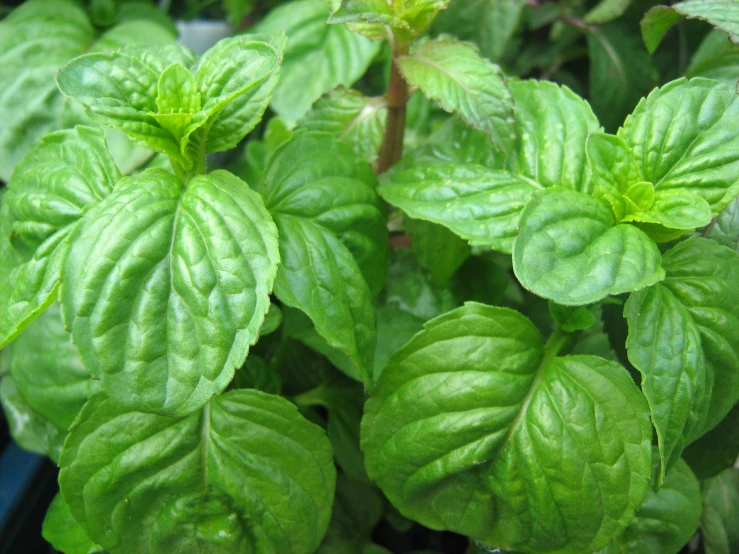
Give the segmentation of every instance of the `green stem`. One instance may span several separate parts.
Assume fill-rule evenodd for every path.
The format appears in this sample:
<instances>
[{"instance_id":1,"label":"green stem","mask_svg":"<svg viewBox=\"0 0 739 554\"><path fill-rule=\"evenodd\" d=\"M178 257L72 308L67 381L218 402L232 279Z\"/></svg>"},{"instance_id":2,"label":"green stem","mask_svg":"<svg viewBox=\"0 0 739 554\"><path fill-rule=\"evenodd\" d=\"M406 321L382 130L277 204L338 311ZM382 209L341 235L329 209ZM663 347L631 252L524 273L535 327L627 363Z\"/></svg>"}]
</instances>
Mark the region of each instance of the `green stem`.
<instances>
[{"instance_id":1,"label":"green stem","mask_svg":"<svg viewBox=\"0 0 739 554\"><path fill-rule=\"evenodd\" d=\"M393 59L387 98L388 105L386 126L379 158L377 162L376 171L378 175L383 173L395 164L403 156L403 143L406 124L406 108L409 98L408 84L403 78L397 65L397 59L408 52L408 44L404 41L396 40L393 51Z\"/></svg>"},{"instance_id":2,"label":"green stem","mask_svg":"<svg viewBox=\"0 0 739 554\"><path fill-rule=\"evenodd\" d=\"M544 357L541 363L540 367L544 368L558 355L563 351L567 352L573 347L576 341L576 335L564 332L560 328L556 328L545 344L545 350Z\"/></svg>"}]
</instances>

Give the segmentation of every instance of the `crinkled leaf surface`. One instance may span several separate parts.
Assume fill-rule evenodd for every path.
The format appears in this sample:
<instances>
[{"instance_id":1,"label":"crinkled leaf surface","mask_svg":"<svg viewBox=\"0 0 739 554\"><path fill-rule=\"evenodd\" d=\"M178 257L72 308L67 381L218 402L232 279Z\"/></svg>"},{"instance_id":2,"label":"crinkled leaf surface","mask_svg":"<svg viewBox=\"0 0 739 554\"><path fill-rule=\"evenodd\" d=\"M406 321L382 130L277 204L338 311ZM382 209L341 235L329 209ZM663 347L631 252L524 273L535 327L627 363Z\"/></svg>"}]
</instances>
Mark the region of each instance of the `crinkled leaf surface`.
<instances>
[{"instance_id":1,"label":"crinkled leaf surface","mask_svg":"<svg viewBox=\"0 0 739 554\"><path fill-rule=\"evenodd\" d=\"M42 533L45 540L52 544L55 549L66 554L91 554L102 551L102 548L92 542L77 521L73 518L68 505L64 500L60 493L57 493L47 511L43 522Z\"/></svg>"},{"instance_id":2,"label":"crinkled leaf surface","mask_svg":"<svg viewBox=\"0 0 739 554\"><path fill-rule=\"evenodd\" d=\"M662 191L678 189L696 194L708 202L714 215L739 194L739 102L734 88L719 82L701 78L676 80L652 92L647 98L642 100L618 132L618 136L629 144L646 180Z\"/></svg>"},{"instance_id":3,"label":"crinkled leaf surface","mask_svg":"<svg viewBox=\"0 0 739 554\"><path fill-rule=\"evenodd\" d=\"M711 228L706 236L711 239L738 252L739 252L739 197L737 197L724 208L721 213L717 216L714 224Z\"/></svg>"},{"instance_id":4,"label":"crinkled leaf surface","mask_svg":"<svg viewBox=\"0 0 739 554\"><path fill-rule=\"evenodd\" d=\"M555 357L552 351L545 353L538 331L528 319L512 310L470 303L426 324L425 329L393 355L365 409L361 438L369 473L401 513L433 529L449 529L500 548L530 552L590 552L602 548L625 528L644 499L649 474L651 429L646 404L626 371L617 364L590 356Z\"/></svg>"},{"instance_id":5,"label":"crinkled leaf surface","mask_svg":"<svg viewBox=\"0 0 739 554\"><path fill-rule=\"evenodd\" d=\"M318 100L310 111L299 121L298 126L311 131L328 133L349 145L358 156L371 163L375 161L378 156L382 142L386 112L386 104L383 98L378 97L372 98L364 96L359 92L343 87L339 87Z\"/></svg>"},{"instance_id":6,"label":"crinkled leaf surface","mask_svg":"<svg viewBox=\"0 0 739 554\"><path fill-rule=\"evenodd\" d=\"M214 399L202 410L180 419L136 412L102 393L91 398L73 427L61 457L60 487L73 515L93 541L112 554L168 554L174 552L257 554L311 554L316 550L329 522L335 482L335 470L330 446L322 430L303 419L291 403L279 397L252 390L235 390Z\"/></svg>"},{"instance_id":7,"label":"crinkled leaf surface","mask_svg":"<svg viewBox=\"0 0 739 554\"><path fill-rule=\"evenodd\" d=\"M280 116L291 122L299 120L322 95L341 85L350 86L362 76L379 50L380 45L358 35L339 25L328 25L329 9L326 0L298 0L272 10L255 28L258 33L271 33L286 32L288 39L279 81L270 106Z\"/></svg>"},{"instance_id":8,"label":"crinkled leaf surface","mask_svg":"<svg viewBox=\"0 0 739 554\"><path fill-rule=\"evenodd\" d=\"M653 554L658 552L662 554L677 554L696 532L701 516L701 494L698 481L688 465L679 459L667 474L661 487L658 492L649 490L643 504L622 534L600 554Z\"/></svg>"},{"instance_id":9,"label":"crinkled leaf surface","mask_svg":"<svg viewBox=\"0 0 739 554\"><path fill-rule=\"evenodd\" d=\"M653 241L643 232L632 225L616 223L613 212L606 202L581 193L555 188L551 188L536 193L521 214L520 233L513 247L513 265L516 276L524 287L538 295L565 305L572 305L592 303L608 295L634 291L656 283L664 277L659 251Z\"/></svg>"},{"instance_id":10,"label":"crinkled leaf surface","mask_svg":"<svg viewBox=\"0 0 739 554\"><path fill-rule=\"evenodd\" d=\"M138 410L171 415L185 415L201 407L230 383L235 369L243 364L250 345L255 342L269 305L269 299L279 260L276 228L259 195L238 178L222 170L194 178L183 191L182 183L172 174L156 168L121 181L113 194L90 211L71 237L71 245L63 272L63 313L84 362L93 375L101 379L105 390L113 397Z\"/></svg>"},{"instance_id":11,"label":"crinkled leaf surface","mask_svg":"<svg viewBox=\"0 0 739 554\"><path fill-rule=\"evenodd\" d=\"M732 554L739 546L739 469L731 468L725 470L715 477L705 481L702 486L703 500L703 513L701 521L701 527L706 554Z\"/></svg>"},{"instance_id":12,"label":"crinkled leaf surface","mask_svg":"<svg viewBox=\"0 0 739 554\"><path fill-rule=\"evenodd\" d=\"M471 44L446 40L432 40L413 50L409 55L398 58L397 63L403 76L411 86L417 86L429 99L437 100L442 108L449 112L457 114L473 127L485 132L507 158L511 153L516 134L512 96L507 88L499 67L484 59Z\"/></svg>"},{"instance_id":13,"label":"crinkled leaf surface","mask_svg":"<svg viewBox=\"0 0 739 554\"><path fill-rule=\"evenodd\" d=\"M4 262L0 266L0 348L15 338L26 326L55 300L60 279L60 264L67 247L66 239L85 212L109 194L121 175L107 149L103 131L81 126L73 130L60 131L45 137L42 143L32 150L17 168L4 196L0 216L0 256Z\"/></svg>"},{"instance_id":14,"label":"crinkled leaf surface","mask_svg":"<svg viewBox=\"0 0 739 554\"><path fill-rule=\"evenodd\" d=\"M374 188L375 179L370 166L359 160L349 147L324 134L298 133L276 151L269 163L262 188L267 207L275 219L280 235L281 262L274 291L283 302L305 312L313 321L317 330L329 343L349 356L364 381L370 382L375 341L374 296L382 286L387 268L387 229Z\"/></svg>"}]
</instances>

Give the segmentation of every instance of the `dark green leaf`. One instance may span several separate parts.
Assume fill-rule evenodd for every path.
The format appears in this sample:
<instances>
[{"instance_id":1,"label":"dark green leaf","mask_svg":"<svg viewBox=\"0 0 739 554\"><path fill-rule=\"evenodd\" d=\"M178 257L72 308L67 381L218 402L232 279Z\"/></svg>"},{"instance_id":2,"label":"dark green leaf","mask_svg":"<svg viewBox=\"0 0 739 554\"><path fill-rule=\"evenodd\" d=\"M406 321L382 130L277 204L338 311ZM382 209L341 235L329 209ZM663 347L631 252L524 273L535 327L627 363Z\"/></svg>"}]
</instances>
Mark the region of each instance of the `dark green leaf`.
<instances>
[{"instance_id":1,"label":"dark green leaf","mask_svg":"<svg viewBox=\"0 0 739 554\"><path fill-rule=\"evenodd\" d=\"M730 467L715 477L704 482L702 487L703 499L703 513L701 523L704 547L706 554L733 554L739 547L739 469Z\"/></svg>"},{"instance_id":2,"label":"dark green leaf","mask_svg":"<svg viewBox=\"0 0 739 554\"><path fill-rule=\"evenodd\" d=\"M102 552L102 548L92 542L81 527L72 516L69 507L60 494L57 493L47 511L43 522L42 535L55 549L65 554L92 554L98 552Z\"/></svg>"},{"instance_id":3,"label":"dark green leaf","mask_svg":"<svg viewBox=\"0 0 739 554\"><path fill-rule=\"evenodd\" d=\"M472 252L469 244L443 226L419 220L405 218L405 227L412 237L412 248L420 265L429 271L432 283L439 286L446 286L459 268Z\"/></svg>"},{"instance_id":4,"label":"dark green leaf","mask_svg":"<svg viewBox=\"0 0 739 554\"><path fill-rule=\"evenodd\" d=\"M683 453L683 457L700 480L715 476L723 470L732 466L739 457L739 404L737 404L717 426L687 447Z\"/></svg>"},{"instance_id":5,"label":"dark green leaf","mask_svg":"<svg viewBox=\"0 0 739 554\"><path fill-rule=\"evenodd\" d=\"M712 226L706 236L722 245L739 252L739 196L727 205L716 218L714 225Z\"/></svg>"},{"instance_id":6,"label":"dark green leaf","mask_svg":"<svg viewBox=\"0 0 739 554\"><path fill-rule=\"evenodd\" d=\"M725 33L718 31L712 31L705 38L693 55L686 73L686 77L704 77L721 81L729 85L735 85L739 74L739 46L730 42Z\"/></svg>"}]
</instances>

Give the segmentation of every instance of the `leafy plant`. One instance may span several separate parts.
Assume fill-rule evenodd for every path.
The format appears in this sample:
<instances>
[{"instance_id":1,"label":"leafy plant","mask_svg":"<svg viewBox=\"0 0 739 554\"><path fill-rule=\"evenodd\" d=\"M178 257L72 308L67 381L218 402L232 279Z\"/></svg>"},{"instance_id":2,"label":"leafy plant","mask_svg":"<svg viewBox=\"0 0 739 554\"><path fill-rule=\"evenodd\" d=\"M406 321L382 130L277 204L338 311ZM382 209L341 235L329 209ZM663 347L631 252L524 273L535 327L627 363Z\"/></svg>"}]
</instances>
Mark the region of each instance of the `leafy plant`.
<instances>
[{"instance_id":1,"label":"leafy plant","mask_svg":"<svg viewBox=\"0 0 739 554\"><path fill-rule=\"evenodd\" d=\"M421 552L621 553L731 552L737 549L739 360L739 102L735 80L737 3L688 1L649 9L621 0L544 2L437 0L300 0L280 6L232 2L224 6L236 20L251 12L254 28L219 42L201 56L172 41L121 39L123 4L93 2L86 12L76 4L29 0L0 23L0 36L12 36L0 82L17 82L0 100L19 128L36 119L26 142L6 141L9 180L0 211L0 397L16 442L58 463L60 491L49 508L41 533L64 554L201 552L307 554ZM115 151L112 131L147 149L139 163ZM40 44L66 41L32 81ZM95 43L92 25L114 26ZM656 49L662 40L679 42L679 50Z\"/></svg>"}]
</instances>

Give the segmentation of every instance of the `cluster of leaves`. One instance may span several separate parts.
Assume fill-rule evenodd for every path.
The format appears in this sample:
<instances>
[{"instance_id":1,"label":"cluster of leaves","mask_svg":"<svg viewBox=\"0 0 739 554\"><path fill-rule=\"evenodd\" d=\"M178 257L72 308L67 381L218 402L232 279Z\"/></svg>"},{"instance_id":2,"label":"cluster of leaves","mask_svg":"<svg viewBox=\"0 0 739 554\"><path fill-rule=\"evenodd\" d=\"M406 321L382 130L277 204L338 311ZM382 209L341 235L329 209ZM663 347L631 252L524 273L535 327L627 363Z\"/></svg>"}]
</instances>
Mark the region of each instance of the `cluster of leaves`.
<instances>
[{"instance_id":1,"label":"cluster of leaves","mask_svg":"<svg viewBox=\"0 0 739 554\"><path fill-rule=\"evenodd\" d=\"M64 554L200 552L331 554L443 549L440 530L469 537L469 554L499 549L529 553L679 552L695 535L706 554L729 554L739 547L739 301L739 46L739 4L732 0L691 0L648 10L624 0L542 2L531 7L517 0L297 0L268 10L247 33L222 40L201 56L176 43L168 17L148 4L94 1L86 10L70 1L28 0L0 22L0 111L9 123L0 134L0 177L9 181L0 206L0 395L14 438L25 448L46 454L60 466L60 493L49 508L42 533ZM246 15L252 3L232 2L225 7ZM419 529L421 543L397 539ZM590 72L577 69L583 55L590 58Z\"/></svg>"}]
</instances>

